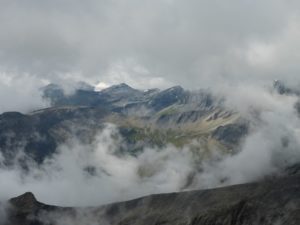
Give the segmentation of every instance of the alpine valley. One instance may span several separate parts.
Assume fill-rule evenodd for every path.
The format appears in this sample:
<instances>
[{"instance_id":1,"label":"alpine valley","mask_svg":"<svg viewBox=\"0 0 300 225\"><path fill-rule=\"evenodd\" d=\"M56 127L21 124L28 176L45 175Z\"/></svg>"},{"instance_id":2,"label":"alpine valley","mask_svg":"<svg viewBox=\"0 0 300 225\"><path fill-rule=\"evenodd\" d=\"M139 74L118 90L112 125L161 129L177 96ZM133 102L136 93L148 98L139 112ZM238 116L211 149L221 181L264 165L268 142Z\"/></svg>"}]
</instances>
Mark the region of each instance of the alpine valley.
<instances>
[{"instance_id":1,"label":"alpine valley","mask_svg":"<svg viewBox=\"0 0 300 225\"><path fill-rule=\"evenodd\" d=\"M253 106L248 115L229 105L227 96L221 96L209 90L190 91L177 86L162 90L157 89L141 90L135 89L125 84L114 85L100 91L95 91L93 87L85 83L78 83L74 91L66 94L63 88L56 84L50 84L40 89L44 100L50 107L35 110L27 113L13 112L5 112L0 115L0 177L7 177L21 186L13 193L19 197L11 196L0 204L0 223L7 225L85 224L146 225L252 225L299 224L300 218L299 152L293 136L286 131L277 135L277 130L268 124L268 119L273 118L272 109L267 109L268 114ZM298 99L299 94L296 89L289 88L279 81L275 81L273 86L266 89L267 94L277 99ZM260 130L277 138L265 154L260 152L262 156L256 157L253 144L260 140ZM292 105L292 109L298 117L300 105L296 100ZM37 201L35 196L45 202ZM60 189L56 196L56 188ZM46 196L53 196L50 200ZM87 199L87 195L93 196Z\"/></svg>"}]
</instances>

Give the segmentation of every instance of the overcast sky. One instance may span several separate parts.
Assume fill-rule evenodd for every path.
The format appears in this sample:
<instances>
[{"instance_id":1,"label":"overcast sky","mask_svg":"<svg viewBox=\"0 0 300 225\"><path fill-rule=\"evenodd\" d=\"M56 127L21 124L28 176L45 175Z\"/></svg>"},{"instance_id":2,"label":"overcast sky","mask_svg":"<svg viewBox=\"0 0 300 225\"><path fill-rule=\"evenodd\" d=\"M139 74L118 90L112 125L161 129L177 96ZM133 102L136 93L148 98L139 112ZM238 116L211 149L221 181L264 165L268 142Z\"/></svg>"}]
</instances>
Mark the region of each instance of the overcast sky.
<instances>
[{"instance_id":1,"label":"overcast sky","mask_svg":"<svg viewBox=\"0 0 300 225\"><path fill-rule=\"evenodd\" d=\"M276 79L284 79L294 83L299 81L300 37L300 2L295 0L150 0L8 0L0 0L0 73L0 82L4 82L3 77L15 78L27 76L31 76L43 82L52 82L76 80L84 80L94 84L100 82L111 84L125 82L138 88L157 87L166 87L176 84L182 85L187 88L212 87L216 84L225 83L253 82L266 83Z\"/></svg>"}]
</instances>

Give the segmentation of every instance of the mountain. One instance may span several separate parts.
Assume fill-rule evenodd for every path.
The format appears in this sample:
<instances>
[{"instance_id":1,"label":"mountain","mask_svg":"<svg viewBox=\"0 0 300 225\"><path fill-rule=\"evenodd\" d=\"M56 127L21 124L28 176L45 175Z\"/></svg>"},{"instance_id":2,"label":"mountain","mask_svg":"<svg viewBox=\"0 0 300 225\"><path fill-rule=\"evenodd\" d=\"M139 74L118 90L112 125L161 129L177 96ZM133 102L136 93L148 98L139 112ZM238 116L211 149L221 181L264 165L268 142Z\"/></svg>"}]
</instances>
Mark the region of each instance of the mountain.
<instances>
[{"instance_id":1,"label":"mountain","mask_svg":"<svg viewBox=\"0 0 300 225\"><path fill-rule=\"evenodd\" d=\"M296 160L290 160L284 157L283 153L291 143L286 135L279 141L278 154L284 165L265 171L259 170L260 176L254 170L254 176L249 170L250 180L255 182L213 189L189 191L194 188L223 186L230 183L231 174L239 176L239 169L243 170L244 163L251 167L253 158L248 153L243 155L240 149L251 129L253 124L238 113L224 104L224 98L213 94L208 90L189 91L177 86L162 90L157 89L143 90L134 89L126 84L115 85L98 92L85 85L79 85L72 93L66 93L60 85L50 84L43 89L44 98L51 103L50 107L24 114L17 112L6 112L0 115L0 170L7 172L16 172L17 178L25 182L27 176L37 182L45 177L52 179L63 170L64 164L72 164L67 160L74 161L76 168L71 166L70 171L83 176L83 180L74 179L80 183L95 184L100 195L107 192L104 182L116 184L113 165L118 167L117 179L133 181L133 185L126 188L135 190L144 188L148 183L151 190L143 193L164 193L171 189L154 189L165 180L170 178L172 184L174 173L176 178L180 177L180 181L172 191L186 191L182 192L152 195L133 200L94 207L62 207L44 204L36 200L35 196L30 192L0 204L0 225L84 224L119 225L131 224L176 225L264 225L299 224L300 168L296 155L292 155ZM285 97L277 94L297 96L296 92L277 81L270 93L278 92L275 97ZM208 177L213 177L213 184L205 186L205 182ZM171 144L175 156L165 152ZM249 148L257 148L260 152L259 141ZM242 160L234 162L235 156L243 156ZM277 163L277 158L271 154L270 159ZM127 193L125 188L120 185L121 193ZM99 134L104 133L103 140L99 141ZM62 155L60 147L68 149ZM226 163L234 165L228 171ZM129 166L129 178L127 175L125 166ZM96 179L101 180L100 184L91 182ZM159 172L167 168L162 177ZM294 107L300 112L298 102ZM80 148L81 144L91 148ZM68 146L69 141L73 141L72 145ZM73 159L71 154L78 154ZM185 160L187 151L189 159ZM56 173L50 173L52 168ZM67 178L71 174L67 171ZM6 219L3 223L4 214Z\"/></svg>"},{"instance_id":2,"label":"mountain","mask_svg":"<svg viewBox=\"0 0 300 225\"><path fill-rule=\"evenodd\" d=\"M71 128L71 124L75 124L78 128L75 135L79 138L90 136L87 132L84 136L80 134L87 131L87 130L91 132L100 127L100 125L92 123L88 123L87 120L93 119L100 122L107 115L106 111L99 108L95 109L91 109L83 107L69 107L51 108L45 109L33 112L30 114L25 115L17 112L7 112L0 115L0 151L3 155L5 159L5 164L10 164L10 162L15 160L14 156L18 155L18 151L24 150L25 154L24 157L28 156L32 158L37 162L41 163L45 158L55 152L57 146L62 143L71 135L73 135Z\"/></svg>"},{"instance_id":3,"label":"mountain","mask_svg":"<svg viewBox=\"0 0 300 225\"><path fill-rule=\"evenodd\" d=\"M275 80L273 83L273 87L276 92L282 95L295 95L300 96L300 92L298 87L292 86L294 87L291 87L284 82L280 80Z\"/></svg>"},{"instance_id":4,"label":"mountain","mask_svg":"<svg viewBox=\"0 0 300 225\"><path fill-rule=\"evenodd\" d=\"M6 221L3 225L14 225L21 224L25 225L64 224L77 224L138 225L157 225L161 224L168 225L235 225L279 225L283 224L296 225L300 224L300 216L299 212L300 206L300 175L290 176L270 179L258 182L232 186L222 188L175 193L152 195L129 201L96 207L78 208L51 206L37 201L32 193L28 193L9 200L9 206L6 210L7 216Z\"/></svg>"},{"instance_id":5,"label":"mountain","mask_svg":"<svg viewBox=\"0 0 300 225\"><path fill-rule=\"evenodd\" d=\"M162 91L155 89L144 91L135 89L125 84L114 85L99 92L93 90L89 87L82 85L71 94L66 95L60 85L50 84L43 89L44 97L52 104L50 108L38 110L25 115L17 112L6 112L0 116L0 151L5 159L5 164L9 165L20 149L24 149L25 153L39 163L56 152L57 147L70 138L75 137L84 143L89 143L99 131L103 129L108 122L116 125L123 140L122 151L131 154L141 151L146 147L160 147L170 144L180 147L192 144L194 149L203 149L208 153L212 148L230 152L243 138L247 132L248 123L239 116L239 114L225 107L222 99L214 96L208 90L194 91L188 91L179 86L173 87ZM24 157L19 158L22 162Z\"/></svg>"}]
</instances>

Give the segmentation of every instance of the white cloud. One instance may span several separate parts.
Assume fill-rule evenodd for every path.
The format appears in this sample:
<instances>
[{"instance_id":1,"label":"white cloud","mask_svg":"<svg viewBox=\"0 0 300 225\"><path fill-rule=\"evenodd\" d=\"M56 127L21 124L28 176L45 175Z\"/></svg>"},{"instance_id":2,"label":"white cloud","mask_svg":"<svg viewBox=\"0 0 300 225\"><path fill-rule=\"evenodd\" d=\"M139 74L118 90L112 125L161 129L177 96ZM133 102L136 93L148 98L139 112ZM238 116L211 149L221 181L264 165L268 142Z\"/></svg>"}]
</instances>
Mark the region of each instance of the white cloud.
<instances>
[{"instance_id":1,"label":"white cloud","mask_svg":"<svg viewBox=\"0 0 300 225\"><path fill-rule=\"evenodd\" d=\"M59 148L59 153L52 158L45 162L41 167L32 162L29 173L24 174L17 163L14 169L0 169L0 179L6 181L1 187L0 199L16 196L27 191L32 191L40 201L58 205L98 205L111 202L125 200L153 193L170 192L180 190L186 181L186 178L193 168L193 164L190 164L192 156L190 152L185 150L181 151L173 147L169 147L162 149L146 149L139 157L134 157L127 154L123 155L117 152L120 145L118 133L114 125L108 125L105 129L96 136L96 140L89 145L85 145L75 140L71 140L67 143Z\"/></svg>"},{"instance_id":2,"label":"white cloud","mask_svg":"<svg viewBox=\"0 0 300 225\"><path fill-rule=\"evenodd\" d=\"M27 74L23 74L22 76L15 76L11 74L2 72L4 73L0 73L0 113L7 111L20 111L25 113L48 106L46 102L42 99L42 94L39 90L39 88L46 84L44 80L37 79Z\"/></svg>"},{"instance_id":3,"label":"white cloud","mask_svg":"<svg viewBox=\"0 0 300 225\"><path fill-rule=\"evenodd\" d=\"M106 82L98 82L100 83L96 84L95 89L95 91L100 91L109 87L111 85L104 83Z\"/></svg>"},{"instance_id":4,"label":"white cloud","mask_svg":"<svg viewBox=\"0 0 300 225\"><path fill-rule=\"evenodd\" d=\"M283 96L270 92L266 89L241 87L233 92L240 97L232 98L233 102L227 102L236 106L241 113L251 121L250 133L246 138L239 152L233 155L227 155L212 152L210 157L201 162L188 147L180 149L170 146L159 149L153 149L147 148L136 157L119 152L122 141L115 126L108 124L106 128L97 135L92 143L84 144L75 139L71 139L59 148L59 152L49 159L42 165L38 166L32 162L30 173L23 174L18 165L12 169L0 169L0 180L6 180L1 186L0 198L11 197L21 194L26 191L31 191L36 194L38 199L49 204L68 205L98 205L110 202L121 201L155 193L172 192L193 189L209 188L258 180L274 173L282 172L285 168L300 161L299 141L300 137L300 121L294 107L296 97Z\"/></svg>"},{"instance_id":5,"label":"white cloud","mask_svg":"<svg viewBox=\"0 0 300 225\"><path fill-rule=\"evenodd\" d=\"M111 65L106 73L102 77L105 82L111 85L121 83L126 83L131 86L137 88L142 89L159 88L163 89L174 85L174 84L162 77L153 75L148 70L137 63L132 59L117 63Z\"/></svg>"},{"instance_id":6,"label":"white cloud","mask_svg":"<svg viewBox=\"0 0 300 225\"><path fill-rule=\"evenodd\" d=\"M202 0L198 1L194 0L188 2L179 0L167 1L162 0L146 1L137 0L129 1L99 1L93 0L83 1L43 1L38 3L32 0L25 2L16 0L12 1L2 1L0 7L0 66L7 71L18 71L18 74L27 73L55 81L62 74L70 74L75 77L79 74L81 79L94 83L101 81L109 83L127 82L142 89L150 80L150 85L164 86L172 84L179 84L192 88L211 86L219 82L233 82L247 80L262 80L267 81L280 78L298 79L299 70L298 66L299 26L300 22L297 9L300 5L295 1L272 0L260 1L245 1L231 0L226 2ZM126 73L120 71L120 65L126 68ZM126 63L132 59L135 63Z\"/></svg>"}]
</instances>

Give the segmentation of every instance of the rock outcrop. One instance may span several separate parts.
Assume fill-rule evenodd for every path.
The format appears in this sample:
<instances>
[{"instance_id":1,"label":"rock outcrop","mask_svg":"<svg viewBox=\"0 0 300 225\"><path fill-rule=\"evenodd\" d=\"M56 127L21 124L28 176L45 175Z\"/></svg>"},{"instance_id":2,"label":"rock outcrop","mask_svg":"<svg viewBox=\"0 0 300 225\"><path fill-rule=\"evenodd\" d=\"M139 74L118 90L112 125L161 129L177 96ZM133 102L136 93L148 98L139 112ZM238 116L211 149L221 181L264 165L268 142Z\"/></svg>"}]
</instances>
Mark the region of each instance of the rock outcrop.
<instances>
[{"instance_id":1,"label":"rock outcrop","mask_svg":"<svg viewBox=\"0 0 300 225\"><path fill-rule=\"evenodd\" d=\"M177 193L161 194L149 196L125 202L117 203L98 207L80 208L65 208L53 206L49 206L38 202L31 193L25 193L24 195L11 199L8 214L8 219L6 225L11 225L24 224L28 225L59 224L96 224L127 225L239 225L296 225L300 224L300 175L262 181L255 183L245 184L207 190L201 190Z\"/></svg>"}]
</instances>

